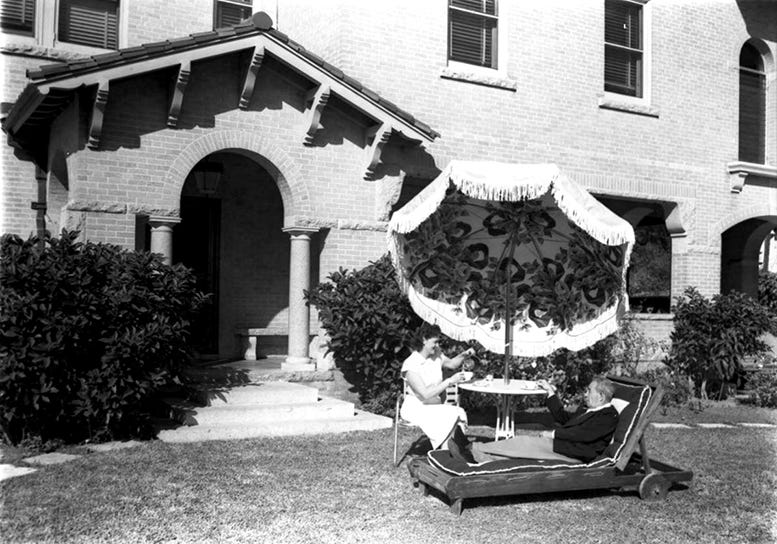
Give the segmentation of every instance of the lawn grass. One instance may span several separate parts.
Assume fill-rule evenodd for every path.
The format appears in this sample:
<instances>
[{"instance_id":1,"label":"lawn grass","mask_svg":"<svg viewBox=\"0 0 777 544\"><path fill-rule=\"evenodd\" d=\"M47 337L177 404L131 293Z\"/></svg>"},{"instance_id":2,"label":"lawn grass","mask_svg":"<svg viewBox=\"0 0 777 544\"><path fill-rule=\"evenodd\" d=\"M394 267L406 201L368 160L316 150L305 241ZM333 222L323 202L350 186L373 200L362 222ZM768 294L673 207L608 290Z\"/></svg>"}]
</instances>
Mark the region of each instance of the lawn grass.
<instances>
[{"instance_id":1,"label":"lawn grass","mask_svg":"<svg viewBox=\"0 0 777 544\"><path fill-rule=\"evenodd\" d=\"M643 502L635 492L591 492L468 500L461 518L450 513L444 500L435 494L425 497L412 486L406 467L392 468L390 430L317 436L174 444L153 441L131 449L91 454L62 465L43 467L33 474L1 482L0 534L4 542L265 542L269 543L328 542L412 543L547 542L603 543L616 542L662 543L685 542L770 543L777 539L777 467L777 432L767 428L691 429L651 428L646 435L651 456L695 473L689 488L671 490L665 502ZM408 447L418 435L412 430L402 430L400 447Z\"/></svg>"}]
</instances>

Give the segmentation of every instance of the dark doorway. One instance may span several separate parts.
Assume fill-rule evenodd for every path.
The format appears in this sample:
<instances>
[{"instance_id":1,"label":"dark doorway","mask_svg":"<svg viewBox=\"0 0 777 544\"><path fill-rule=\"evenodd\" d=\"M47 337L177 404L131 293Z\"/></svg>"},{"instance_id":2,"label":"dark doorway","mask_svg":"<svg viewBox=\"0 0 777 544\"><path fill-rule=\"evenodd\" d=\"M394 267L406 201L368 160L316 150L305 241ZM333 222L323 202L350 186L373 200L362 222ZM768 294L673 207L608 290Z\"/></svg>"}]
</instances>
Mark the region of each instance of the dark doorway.
<instances>
[{"instance_id":1,"label":"dark doorway","mask_svg":"<svg viewBox=\"0 0 777 544\"><path fill-rule=\"evenodd\" d=\"M173 246L174 250L173 261L193 269L199 290L210 294L210 298L192 327L192 347L202 355L218 354L219 314L219 279L221 212L221 200L207 197L181 196L181 222L174 230Z\"/></svg>"}]
</instances>

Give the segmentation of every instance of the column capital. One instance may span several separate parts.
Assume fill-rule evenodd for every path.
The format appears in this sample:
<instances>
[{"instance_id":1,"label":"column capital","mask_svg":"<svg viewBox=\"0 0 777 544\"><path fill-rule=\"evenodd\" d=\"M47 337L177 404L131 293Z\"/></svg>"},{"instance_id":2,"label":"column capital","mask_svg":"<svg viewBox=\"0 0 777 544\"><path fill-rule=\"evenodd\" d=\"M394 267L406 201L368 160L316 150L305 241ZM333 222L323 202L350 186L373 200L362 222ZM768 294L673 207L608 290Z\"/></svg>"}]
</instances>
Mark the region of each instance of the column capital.
<instances>
[{"instance_id":1,"label":"column capital","mask_svg":"<svg viewBox=\"0 0 777 544\"><path fill-rule=\"evenodd\" d=\"M161 225L166 224L174 225L180 223L181 219L180 217L166 216L148 216L148 223L151 224Z\"/></svg>"},{"instance_id":2,"label":"column capital","mask_svg":"<svg viewBox=\"0 0 777 544\"><path fill-rule=\"evenodd\" d=\"M283 227L282 231L293 235L296 234L311 234L319 231L321 229L317 227L303 226L294 226L290 227Z\"/></svg>"}]
</instances>

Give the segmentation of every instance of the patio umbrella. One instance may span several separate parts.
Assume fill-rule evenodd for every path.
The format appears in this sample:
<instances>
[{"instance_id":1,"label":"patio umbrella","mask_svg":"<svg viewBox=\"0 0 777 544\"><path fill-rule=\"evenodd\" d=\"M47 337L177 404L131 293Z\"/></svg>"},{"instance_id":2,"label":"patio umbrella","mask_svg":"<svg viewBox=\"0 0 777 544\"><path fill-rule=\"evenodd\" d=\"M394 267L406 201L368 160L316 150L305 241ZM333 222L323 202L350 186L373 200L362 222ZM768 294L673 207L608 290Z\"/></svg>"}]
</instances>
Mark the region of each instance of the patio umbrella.
<instances>
[{"instance_id":1,"label":"patio umbrella","mask_svg":"<svg viewBox=\"0 0 777 544\"><path fill-rule=\"evenodd\" d=\"M628 304L624 281L635 233L629 223L617 216L551 164L524 165L489 162L453 161L432 183L392 216L388 231L389 248L401 286L416 313L425 321L438 325L444 334L458 340L476 340L490 351L505 355L504 381L508 381L508 355L544 356L561 347L576 351L589 346L618 329L617 319Z\"/></svg>"}]
</instances>

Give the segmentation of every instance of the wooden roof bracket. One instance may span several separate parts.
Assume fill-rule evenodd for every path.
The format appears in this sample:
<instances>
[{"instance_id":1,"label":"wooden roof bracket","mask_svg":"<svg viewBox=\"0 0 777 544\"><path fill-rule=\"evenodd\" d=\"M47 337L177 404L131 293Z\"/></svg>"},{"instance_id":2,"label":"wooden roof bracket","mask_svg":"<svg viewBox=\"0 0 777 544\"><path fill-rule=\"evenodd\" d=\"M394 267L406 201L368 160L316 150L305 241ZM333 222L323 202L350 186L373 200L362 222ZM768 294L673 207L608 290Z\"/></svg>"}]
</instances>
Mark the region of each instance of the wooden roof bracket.
<instances>
[{"instance_id":1,"label":"wooden roof bracket","mask_svg":"<svg viewBox=\"0 0 777 544\"><path fill-rule=\"evenodd\" d=\"M263 45L256 45L253 50L251 62L246 73L239 102L239 108L243 110L247 110L249 106L254 93L257 74L263 62L265 54L265 49Z\"/></svg>"},{"instance_id":2,"label":"wooden roof bracket","mask_svg":"<svg viewBox=\"0 0 777 544\"><path fill-rule=\"evenodd\" d=\"M364 179L370 179L375 173L377 167L380 162L382 152L391 135L393 128L390 124L384 122L368 127L365 131L365 144L367 156L367 165L365 170Z\"/></svg>"},{"instance_id":3,"label":"wooden roof bracket","mask_svg":"<svg viewBox=\"0 0 777 544\"><path fill-rule=\"evenodd\" d=\"M186 87L189 81L191 72L191 62L187 60L180 64L173 94L168 114L167 122L167 126L171 128L176 128L182 107L183 99Z\"/></svg>"},{"instance_id":4,"label":"wooden roof bracket","mask_svg":"<svg viewBox=\"0 0 777 544\"><path fill-rule=\"evenodd\" d=\"M327 85L322 84L307 93L305 102L309 108L307 128L304 137L304 144L309 146L312 145L315 135L322 128L320 121L323 111L327 104L331 94L331 88Z\"/></svg>"},{"instance_id":5,"label":"wooden roof bracket","mask_svg":"<svg viewBox=\"0 0 777 544\"><path fill-rule=\"evenodd\" d=\"M101 135L102 131L104 115L109 96L109 80L103 80L98 83L98 87L93 106L92 116L87 145L88 148L95 150L99 149Z\"/></svg>"}]
</instances>

